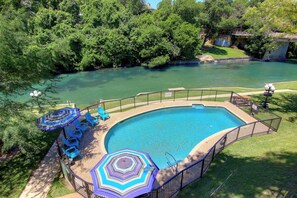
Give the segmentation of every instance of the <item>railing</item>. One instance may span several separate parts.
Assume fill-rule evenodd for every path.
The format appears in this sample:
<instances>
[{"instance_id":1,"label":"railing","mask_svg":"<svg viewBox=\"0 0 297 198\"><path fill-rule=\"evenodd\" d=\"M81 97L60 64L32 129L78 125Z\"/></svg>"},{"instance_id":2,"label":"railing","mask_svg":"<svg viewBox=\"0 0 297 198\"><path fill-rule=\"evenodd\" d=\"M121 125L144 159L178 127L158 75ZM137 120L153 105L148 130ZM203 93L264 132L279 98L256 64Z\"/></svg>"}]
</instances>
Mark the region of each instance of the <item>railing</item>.
<instances>
[{"instance_id":1,"label":"railing","mask_svg":"<svg viewBox=\"0 0 297 198\"><path fill-rule=\"evenodd\" d=\"M82 108L82 113L87 112L85 111L94 112L97 110L98 106L102 106L106 110L110 112L119 112L127 110L141 106L148 105L154 103L180 100L185 101L224 101L229 100L233 92L231 91L218 90L206 89L186 89L182 90L170 90L154 92L141 93L135 96L125 98L109 100L101 100L95 104L90 105L83 109Z\"/></svg>"},{"instance_id":2,"label":"railing","mask_svg":"<svg viewBox=\"0 0 297 198\"><path fill-rule=\"evenodd\" d=\"M216 156L227 146L238 140L239 140L257 135L268 134L277 131L281 121L281 117L269 111L254 103L247 98L241 96L233 92L216 90L192 89L180 90L153 92L140 94L134 97L130 97L116 100L101 101L82 110L83 112L96 110L99 105L103 106L103 108L111 112L122 111L157 102L181 100L194 101L224 101L228 100L235 105L247 113L253 115L258 121L254 122L235 128L228 132L216 142L200 160L190 165L181 171L178 172L159 187L146 194L139 196L141 197L158 198L166 198L173 197L184 188L203 177ZM84 197L93 198L102 198L93 194L93 184L85 181L74 173L62 158L60 161L64 177L69 181L76 191Z\"/></svg>"}]
</instances>

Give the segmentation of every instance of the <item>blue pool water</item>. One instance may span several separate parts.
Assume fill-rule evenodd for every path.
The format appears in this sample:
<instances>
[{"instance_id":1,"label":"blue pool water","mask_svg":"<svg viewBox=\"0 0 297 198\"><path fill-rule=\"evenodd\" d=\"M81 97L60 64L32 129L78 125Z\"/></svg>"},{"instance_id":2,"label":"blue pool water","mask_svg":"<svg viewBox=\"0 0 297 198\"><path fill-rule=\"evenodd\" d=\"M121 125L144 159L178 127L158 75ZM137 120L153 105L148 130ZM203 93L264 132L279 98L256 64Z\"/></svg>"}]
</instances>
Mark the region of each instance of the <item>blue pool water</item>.
<instances>
[{"instance_id":1,"label":"blue pool water","mask_svg":"<svg viewBox=\"0 0 297 198\"><path fill-rule=\"evenodd\" d=\"M178 107L162 109L138 115L134 117L125 120L115 125L108 133L105 139L105 145L107 152L113 152L125 148L129 148L142 151L149 153L156 164L160 169L168 168L168 158L172 165L175 161L170 157L165 155L166 151L169 153L175 158L177 162L181 161L187 156L197 143L217 132L232 127L243 125L244 122L224 108L210 107L192 106L194 107Z\"/></svg>"}]
</instances>

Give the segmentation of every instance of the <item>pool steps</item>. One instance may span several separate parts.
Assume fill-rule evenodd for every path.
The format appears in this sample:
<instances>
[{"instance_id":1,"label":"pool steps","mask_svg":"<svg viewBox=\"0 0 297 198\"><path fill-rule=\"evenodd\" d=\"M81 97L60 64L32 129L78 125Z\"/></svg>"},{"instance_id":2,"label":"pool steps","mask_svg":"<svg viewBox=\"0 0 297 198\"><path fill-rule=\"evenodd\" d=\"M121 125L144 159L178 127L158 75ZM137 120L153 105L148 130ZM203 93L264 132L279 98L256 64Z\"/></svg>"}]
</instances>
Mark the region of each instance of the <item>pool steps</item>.
<instances>
[{"instance_id":1,"label":"pool steps","mask_svg":"<svg viewBox=\"0 0 297 198\"><path fill-rule=\"evenodd\" d=\"M204 109L206 107L203 105L199 104L195 105L197 104L194 105L193 103L192 108L199 109Z\"/></svg>"}]
</instances>

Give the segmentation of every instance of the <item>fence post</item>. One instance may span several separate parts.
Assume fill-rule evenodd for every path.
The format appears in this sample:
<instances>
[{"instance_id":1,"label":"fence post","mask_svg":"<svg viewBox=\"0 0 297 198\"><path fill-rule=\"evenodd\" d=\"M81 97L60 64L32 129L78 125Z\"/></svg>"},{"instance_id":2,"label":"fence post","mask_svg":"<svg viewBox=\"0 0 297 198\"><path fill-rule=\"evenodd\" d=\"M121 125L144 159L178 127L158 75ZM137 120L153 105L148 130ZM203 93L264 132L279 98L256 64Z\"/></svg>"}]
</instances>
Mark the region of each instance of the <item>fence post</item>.
<instances>
[{"instance_id":1,"label":"fence post","mask_svg":"<svg viewBox=\"0 0 297 198\"><path fill-rule=\"evenodd\" d=\"M278 117L279 121L277 127L276 126L276 131L274 132L277 132L279 128L282 118L283 117Z\"/></svg>"},{"instance_id":2,"label":"fence post","mask_svg":"<svg viewBox=\"0 0 297 198\"><path fill-rule=\"evenodd\" d=\"M160 93L160 102L162 102L162 90Z\"/></svg>"},{"instance_id":3,"label":"fence post","mask_svg":"<svg viewBox=\"0 0 297 198\"><path fill-rule=\"evenodd\" d=\"M173 97L174 95L173 101L175 101L175 89L173 92Z\"/></svg>"},{"instance_id":4,"label":"fence post","mask_svg":"<svg viewBox=\"0 0 297 198\"><path fill-rule=\"evenodd\" d=\"M271 128L272 122L274 119L272 119L271 118L269 127L267 133L268 135Z\"/></svg>"},{"instance_id":5,"label":"fence post","mask_svg":"<svg viewBox=\"0 0 297 198\"><path fill-rule=\"evenodd\" d=\"M183 175L184 171L182 171L181 176L180 189L181 191L182 189L183 179Z\"/></svg>"},{"instance_id":6,"label":"fence post","mask_svg":"<svg viewBox=\"0 0 297 198\"><path fill-rule=\"evenodd\" d=\"M251 137L253 136L255 128L257 122L254 122L254 125L252 130Z\"/></svg>"},{"instance_id":7,"label":"fence post","mask_svg":"<svg viewBox=\"0 0 297 198\"><path fill-rule=\"evenodd\" d=\"M122 108L121 101L120 99L120 110L122 113Z\"/></svg>"},{"instance_id":8,"label":"fence post","mask_svg":"<svg viewBox=\"0 0 297 198\"><path fill-rule=\"evenodd\" d=\"M218 91L216 89L215 100L216 102L217 97L217 93Z\"/></svg>"},{"instance_id":9,"label":"fence post","mask_svg":"<svg viewBox=\"0 0 297 198\"><path fill-rule=\"evenodd\" d=\"M215 153L216 145L215 143L213 151L212 160L212 162L215 156Z\"/></svg>"},{"instance_id":10,"label":"fence post","mask_svg":"<svg viewBox=\"0 0 297 198\"><path fill-rule=\"evenodd\" d=\"M201 96L200 101L202 101L203 94L203 90L201 90Z\"/></svg>"},{"instance_id":11,"label":"fence post","mask_svg":"<svg viewBox=\"0 0 297 198\"><path fill-rule=\"evenodd\" d=\"M187 102L189 98L189 90L187 90Z\"/></svg>"},{"instance_id":12,"label":"fence post","mask_svg":"<svg viewBox=\"0 0 297 198\"><path fill-rule=\"evenodd\" d=\"M84 181L86 189L87 197L90 198L91 198L92 193L90 191L88 183L85 181Z\"/></svg>"},{"instance_id":13,"label":"fence post","mask_svg":"<svg viewBox=\"0 0 297 198\"><path fill-rule=\"evenodd\" d=\"M237 135L236 140L238 140L239 135L241 127L240 128L239 126Z\"/></svg>"},{"instance_id":14,"label":"fence post","mask_svg":"<svg viewBox=\"0 0 297 198\"><path fill-rule=\"evenodd\" d=\"M72 183L75 191L77 191L77 188L76 188L74 176L72 172L70 172L71 183Z\"/></svg>"},{"instance_id":15,"label":"fence post","mask_svg":"<svg viewBox=\"0 0 297 198\"><path fill-rule=\"evenodd\" d=\"M232 104L233 92L232 90L230 97L230 101Z\"/></svg>"},{"instance_id":16,"label":"fence post","mask_svg":"<svg viewBox=\"0 0 297 198\"><path fill-rule=\"evenodd\" d=\"M201 169L201 173L200 177L202 178L203 174L204 164L205 158L203 158Z\"/></svg>"},{"instance_id":17,"label":"fence post","mask_svg":"<svg viewBox=\"0 0 297 198\"><path fill-rule=\"evenodd\" d=\"M147 106L149 103L149 94L147 94Z\"/></svg>"},{"instance_id":18,"label":"fence post","mask_svg":"<svg viewBox=\"0 0 297 198\"><path fill-rule=\"evenodd\" d=\"M105 111L106 109L105 102L102 102L103 108Z\"/></svg>"},{"instance_id":19,"label":"fence post","mask_svg":"<svg viewBox=\"0 0 297 198\"><path fill-rule=\"evenodd\" d=\"M224 144L222 148L222 151L224 149L226 144L227 139L227 135L229 134L226 134L223 139L224 140Z\"/></svg>"}]
</instances>

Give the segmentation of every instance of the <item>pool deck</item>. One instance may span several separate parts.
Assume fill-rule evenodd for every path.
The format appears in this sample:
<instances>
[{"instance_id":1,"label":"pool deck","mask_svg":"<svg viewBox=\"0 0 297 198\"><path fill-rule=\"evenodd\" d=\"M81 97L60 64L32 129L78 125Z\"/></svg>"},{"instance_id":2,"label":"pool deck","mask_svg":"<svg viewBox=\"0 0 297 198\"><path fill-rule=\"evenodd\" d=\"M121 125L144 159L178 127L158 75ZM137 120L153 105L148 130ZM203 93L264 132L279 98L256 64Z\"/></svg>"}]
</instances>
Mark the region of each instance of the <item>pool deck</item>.
<instances>
[{"instance_id":1,"label":"pool deck","mask_svg":"<svg viewBox=\"0 0 297 198\"><path fill-rule=\"evenodd\" d=\"M74 165L70 166L74 173L83 179L89 182L92 182L90 171L100 160L105 153L106 155L106 150L104 145L104 141L105 137L108 132L115 124L128 118L146 112L162 108L184 106L191 106L194 104L201 104L207 106L218 106L223 107L227 109L238 117L242 120L247 123L258 121L234 105L229 102L220 102L198 101L200 102L192 101L174 101L168 102L156 103L145 106L140 107L123 112L117 113L112 113L111 118L105 121L100 120L100 125L95 126L93 129L86 132L81 143L81 148L80 148L83 158L76 160ZM175 174L175 171L180 171L186 167L192 164L199 159L205 155L209 150L225 133L230 131L232 129L225 129L205 139L194 147L187 157L182 162L177 165L179 166L160 170L156 178L155 187L163 183Z\"/></svg>"}]
</instances>

